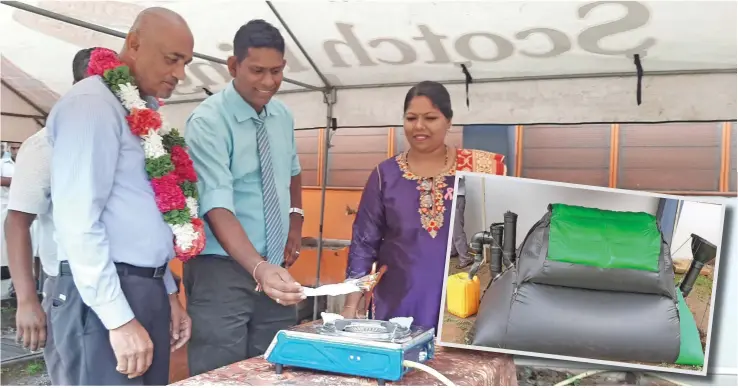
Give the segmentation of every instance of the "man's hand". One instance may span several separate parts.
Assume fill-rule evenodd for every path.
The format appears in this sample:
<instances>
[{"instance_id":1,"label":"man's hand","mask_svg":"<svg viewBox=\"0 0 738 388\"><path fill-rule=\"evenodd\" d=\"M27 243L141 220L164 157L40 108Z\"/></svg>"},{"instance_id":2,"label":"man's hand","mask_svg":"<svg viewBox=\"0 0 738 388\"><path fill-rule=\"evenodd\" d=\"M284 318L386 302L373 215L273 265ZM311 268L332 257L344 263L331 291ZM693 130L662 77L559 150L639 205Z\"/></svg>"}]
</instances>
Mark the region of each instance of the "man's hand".
<instances>
[{"instance_id":1,"label":"man's hand","mask_svg":"<svg viewBox=\"0 0 738 388\"><path fill-rule=\"evenodd\" d=\"M135 319L133 319L119 328L111 330L109 334L111 345L117 360L117 371L128 376L130 379L138 377L142 375L147 371L151 364L153 359L153 344L145 328Z\"/></svg>"},{"instance_id":2,"label":"man's hand","mask_svg":"<svg viewBox=\"0 0 738 388\"><path fill-rule=\"evenodd\" d=\"M302 286L294 280L286 269L266 262L259 266L255 272L255 279L261 286L263 290L267 295L278 303L285 306L297 304L306 298L302 290Z\"/></svg>"},{"instance_id":3,"label":"man's hand","mask_svg":"<svg viewBox=\"0 0 738 388\"><path fill-rule=\"evenodd\" d=\"M17 330L16 337L16 342L22 342L24 347L32 351L36 351L45 346L46 338L46 315L37 299L24 302L19 302L16 314L16 326Z\"/></svg>"},{"instance_id":4,"label":"man's hand","mask_svg":"<svg viewBox=\"0 0 738 388\"><path fill-rule=\"evenodd\" d=\"M169 296L171 308L170 338L171 350L173 352L180 348L188 342L191 336L192 323L190 318L183 307L182 307L176 294L174 294Z\"/></svg>"},{"instance_id":5,"label":"man's hand","mask_svg":"<svg viewBox=\"0 0 738 388\"><path fill-rule=\"evenodd\" d=\"M284 257L285 267L288 268L292 266L298 258L300 254L300 250L302 243L302 232L303 218L298 214L290 214L290 225L287 243L284 252Z\"/></svg>"}]
</instances>

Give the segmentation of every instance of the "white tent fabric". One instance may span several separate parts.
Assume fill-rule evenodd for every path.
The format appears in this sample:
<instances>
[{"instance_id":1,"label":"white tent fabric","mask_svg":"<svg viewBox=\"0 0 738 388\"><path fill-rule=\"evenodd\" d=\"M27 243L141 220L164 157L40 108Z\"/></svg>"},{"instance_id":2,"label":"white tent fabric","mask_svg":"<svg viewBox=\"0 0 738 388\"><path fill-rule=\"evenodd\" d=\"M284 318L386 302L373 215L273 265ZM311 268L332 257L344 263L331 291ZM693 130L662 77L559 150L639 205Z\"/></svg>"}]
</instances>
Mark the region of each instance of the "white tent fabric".
<instances>
[{"instance_id":1,"label":"white tent fabric","mask_svg":"<svg viewBox=\"0 0 738 388\"><path fill-rule=\"evenodd\" d=\"M294 110L298 128L326 127L327 121L323 91L334 87L336 99L332 112L341 127L387 126L401 124L403 95L412 84L422 80L446 81L455 101L456 124L510 124L572 122L723 120L736 119L736 3L719 1L641 2L600 1L596 2L417 2L336 2L176 1L141 2L105 1L40 1L32 2L5 2L0 8L3 64L12 64L37 82L18 82L17 92L26 96L61 95L71 87L71 60L78 49L96 46L120 49L123 39L53 18L57 14L125 34L138 12L151 5L163 6L179 12L189 23L196 39L195 51L211 59L225 59L230 53L233 34L246 20L265 18L283 31L288 45L286 77L295 82L284 82L280 97ZM182 124L191 109L204 97L203 87L216 92L230 80L224 65L198 58L188 69L188 79L180 85L165 111L171 123ZM634 54L638 54L645 74L642 83L642 105L637 105ZM462 63L466 66L474 82L469 87L470 105L467 109ZM3 80L12 84L18 76L3 71ZM49 18L30 11L54 12ZM47 100L33 102L48 110Z\"/></svg>"}]
</instances>

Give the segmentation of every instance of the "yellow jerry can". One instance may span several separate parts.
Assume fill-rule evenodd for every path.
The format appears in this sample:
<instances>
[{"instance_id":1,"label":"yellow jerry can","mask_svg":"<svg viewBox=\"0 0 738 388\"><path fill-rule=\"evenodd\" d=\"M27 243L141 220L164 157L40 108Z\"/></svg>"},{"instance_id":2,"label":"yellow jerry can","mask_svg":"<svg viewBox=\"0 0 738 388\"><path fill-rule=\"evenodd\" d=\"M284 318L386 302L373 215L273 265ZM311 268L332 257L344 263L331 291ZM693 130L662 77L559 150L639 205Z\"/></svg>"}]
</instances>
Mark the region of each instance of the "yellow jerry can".
<instances>
[{"instance_id":1,"label":"yellow jerry can","mask_svg":"<svg viewBox=\"0 0 738 388\"><path fill-rule=\"evenodd\" d=\"M461 272L456 274L449 276L447 281L446 296L448 312L460 318L466 318L477 313L480 302L480 294L481 290L479 277L477 276L470 280L467 272Z\"/></svg>"}]
</instances>

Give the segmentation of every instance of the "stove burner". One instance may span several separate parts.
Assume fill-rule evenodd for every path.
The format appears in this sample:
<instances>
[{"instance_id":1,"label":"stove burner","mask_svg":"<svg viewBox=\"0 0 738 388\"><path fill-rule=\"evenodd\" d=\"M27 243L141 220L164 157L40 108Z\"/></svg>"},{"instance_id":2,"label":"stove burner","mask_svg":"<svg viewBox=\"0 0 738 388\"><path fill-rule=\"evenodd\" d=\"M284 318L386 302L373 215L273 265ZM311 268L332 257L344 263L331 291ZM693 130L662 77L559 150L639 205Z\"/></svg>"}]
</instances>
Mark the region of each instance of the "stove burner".
<instances>
[{"instance_id":1,"label":"stove burner","mask_svg":"<svg viewBox=\"0 0 738 388\"><path fill-rule=\"evenodd\" d=\"M386 342L396 342L407 338L411 333L410 329L387 321L358 319L344 319L326 323L319 329L322 334L347 337L358 339Z\"/></svg>"},{"instance_id":2,"label":"stove burner","mask_svg":"<svg viewBox=\"0 0 738 388\"><path fill-rule=\"evenodd\" d=\"M347 332L358 333L387 333L386 328L378 326L368 325L361 326L353 324L355 325L350 325L346 326L343 330Z\"/></svg>"}]
</instances>

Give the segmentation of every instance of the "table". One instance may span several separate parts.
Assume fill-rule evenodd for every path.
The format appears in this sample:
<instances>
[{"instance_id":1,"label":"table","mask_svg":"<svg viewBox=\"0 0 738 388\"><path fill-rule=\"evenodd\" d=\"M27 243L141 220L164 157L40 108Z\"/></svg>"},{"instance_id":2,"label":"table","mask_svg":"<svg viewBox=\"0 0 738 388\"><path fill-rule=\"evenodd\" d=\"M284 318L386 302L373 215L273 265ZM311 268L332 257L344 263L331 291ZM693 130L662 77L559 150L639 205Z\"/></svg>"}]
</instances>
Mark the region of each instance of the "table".
<instances>
[{"instance_id":1,"label":"table","mask_svg":"<svg viewBox=\"0 0 738 388\"><path fill-rule=\"evenodd\" d=\"M276 375L274 366L267 362L262 356L246 360L177 382L171 385L184 386L229 385L278 386L288 385L293 386L377 386L377 380L328 373L290 367L285 367L281 375ZM448 348L437 346L435 358L426 364L444 375L457 385L476 386L517 386L516 369L512 356L496 353ZM415 370L410 372L399 382L387 382L387 385L418 386L434 386L443 385L440 381L423 371Z\"/></svg>"}]
</instances>

